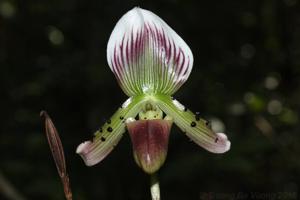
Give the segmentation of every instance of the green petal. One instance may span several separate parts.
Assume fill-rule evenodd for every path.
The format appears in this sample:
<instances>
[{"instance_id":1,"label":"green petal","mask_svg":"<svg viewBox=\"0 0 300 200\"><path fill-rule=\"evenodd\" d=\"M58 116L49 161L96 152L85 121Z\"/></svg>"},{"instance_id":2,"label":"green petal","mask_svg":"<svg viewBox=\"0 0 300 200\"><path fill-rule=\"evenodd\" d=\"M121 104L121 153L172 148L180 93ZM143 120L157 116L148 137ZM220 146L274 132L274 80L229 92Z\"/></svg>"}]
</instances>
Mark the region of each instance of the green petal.
<instances>
[{"instance_id":1,"label":"green petal","mask_svg":"<svg viewBox=\"0 0 300 200\"><path fill-rule=\"evenodd\" d=\"M83 143L78 146L76 152L82 157L84 161L87 166L91 166L96 164L105 158L113 149L117 144L125 131L125 122L127 118L134 117L138 114L141 109L142 105L144 101L144 96L135 96L137 97L132 97L127 100L117 111L100 129L100 130L96 131L94 135L95 135L92 141L87 141Z\"/></svg>"},{"instance_id":2,"label":"green petal","mask_svg":"<svg viewBox=\"0 0 300 200\"><path fill-rule=\"evenodd\" d=\"M215 133L211 130L210 126L207 121L203 119L196 115L186 108L176 100L172 100L171 96L163 95L156 95L155 97L157 105L168 115L174 118L174 123L192 140L199 145L209 151L215 153L224 153L230 149L230 142L227 137L224 133Z\"/></svg>"}]
</instances>

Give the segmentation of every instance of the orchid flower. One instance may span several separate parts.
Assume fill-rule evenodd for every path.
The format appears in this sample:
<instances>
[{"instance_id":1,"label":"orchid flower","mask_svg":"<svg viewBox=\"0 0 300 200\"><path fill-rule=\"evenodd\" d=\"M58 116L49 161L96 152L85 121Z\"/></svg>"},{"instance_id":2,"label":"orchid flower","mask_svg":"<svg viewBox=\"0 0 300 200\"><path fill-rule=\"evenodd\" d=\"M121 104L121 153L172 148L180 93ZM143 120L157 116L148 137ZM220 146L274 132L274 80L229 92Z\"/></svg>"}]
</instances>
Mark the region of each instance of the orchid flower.
<instances>
[{"instance_id":1,"label":"orchid flower","mask_svg":"<svg viewBox=\"0 0 300 200\"><path fill-rule=\"evenodd\" d=\"M131 139L133 147L133 152L136 163L147 173L152 174L158 170L164 162L167 154L169 135L171 128L173 122L193 141L205 149L213 153L224 153L230 149L230 142L224 133L215 133L211 128L209 122L201 118L198 113L194 113L172 97L172 96L183 84L188 78L191 72L193 65L193 56L191 50L181 37L160 18L152 12L136 7L129 11L119 20L110 36L107 47L107 58L108 64L124 93L130 96L115 113L94 135L93 141L87 141L79 145L76 152L82 157L87 166L95 165L105 158L114 148L118 143L127 129Z\"/></svg>"}]
</instances>

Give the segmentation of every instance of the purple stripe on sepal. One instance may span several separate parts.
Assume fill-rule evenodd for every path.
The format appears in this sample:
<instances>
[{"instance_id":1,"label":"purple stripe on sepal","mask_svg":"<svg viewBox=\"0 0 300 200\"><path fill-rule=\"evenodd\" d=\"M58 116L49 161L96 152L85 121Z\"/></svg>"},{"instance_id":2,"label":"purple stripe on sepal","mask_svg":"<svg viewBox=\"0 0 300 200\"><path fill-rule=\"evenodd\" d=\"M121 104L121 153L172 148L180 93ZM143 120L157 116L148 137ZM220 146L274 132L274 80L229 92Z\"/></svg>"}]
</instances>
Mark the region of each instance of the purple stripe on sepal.
<instances>
[{"instance_id":1,"label":"purple stripe on sepal","mask_svg":"<svg viewBox=\"0 0 300 200\"><path fill-rule=\"evenodd\" d=\"M191 51L184 41L161 19L152 12L139 8L134 8L122 17L117 24L110 37L107 48L107 55L109 66L114 73L124 91L127 95L131 96L149 91L153 93L172 94L186 81L191 71L193 63L193 56Z\"/></svg>"}]
</instances>

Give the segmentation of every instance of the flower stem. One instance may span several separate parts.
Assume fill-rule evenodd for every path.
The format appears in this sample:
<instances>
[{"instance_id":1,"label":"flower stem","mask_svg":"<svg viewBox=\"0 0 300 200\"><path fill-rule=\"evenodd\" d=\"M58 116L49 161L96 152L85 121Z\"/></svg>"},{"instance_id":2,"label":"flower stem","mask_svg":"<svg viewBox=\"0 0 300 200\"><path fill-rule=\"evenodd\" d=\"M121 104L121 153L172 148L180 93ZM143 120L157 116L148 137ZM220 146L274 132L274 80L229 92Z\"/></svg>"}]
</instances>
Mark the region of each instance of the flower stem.
<instances>
[{"instance_id":1,"label":"flower stem","mask_svg":"<svg viewBox=\"0 0 300 200\"><path fill-rule=\"evenodd\" d=\"M150 180L150 184L151 184L150 188L152 199L153 200L160 200L160 190L159 181L156 173L152 174L151 175Z\"/></svg>"}]
</instances>

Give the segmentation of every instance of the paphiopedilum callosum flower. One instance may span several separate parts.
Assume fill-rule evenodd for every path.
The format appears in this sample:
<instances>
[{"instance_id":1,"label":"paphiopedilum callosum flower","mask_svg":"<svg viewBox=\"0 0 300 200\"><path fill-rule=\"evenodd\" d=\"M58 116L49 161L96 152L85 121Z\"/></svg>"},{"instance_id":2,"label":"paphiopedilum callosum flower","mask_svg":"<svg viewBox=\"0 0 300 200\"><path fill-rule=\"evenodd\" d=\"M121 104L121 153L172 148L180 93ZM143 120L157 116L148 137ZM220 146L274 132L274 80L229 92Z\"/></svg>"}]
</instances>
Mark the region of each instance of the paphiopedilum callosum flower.
<instances>
[{"instance_id":1,"label":"paphiopedilum callosum flower","mask_svg":"<svg viewBox=\"0 0 300 200\"><path fill-rule=\"evenodd\" d=\"M182 85L186 81L190 74L193 66L193 56L191 50L179 35L173 30L160 18L150 11L139 8L134 8L125 14L117 23L110 37L107 47L107 60L110 68L114 74L121 88L129 97L111 118L96 132L92 141L86 141L78 146L77 151L88 166L95 165L107 156L117 144L126 130L127 129L130 135L133 147L134 157L137 164L146 172L151 174L158 170L164 162L166 157L170 130L173 122L193 141L210 152L217 153L224 153L230 149L230 143L224 133L216 133L212 131L208 122L192 112L176 100L171 97Z\"/></svg>"}]
</instances>

